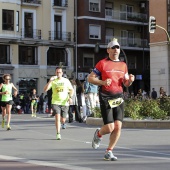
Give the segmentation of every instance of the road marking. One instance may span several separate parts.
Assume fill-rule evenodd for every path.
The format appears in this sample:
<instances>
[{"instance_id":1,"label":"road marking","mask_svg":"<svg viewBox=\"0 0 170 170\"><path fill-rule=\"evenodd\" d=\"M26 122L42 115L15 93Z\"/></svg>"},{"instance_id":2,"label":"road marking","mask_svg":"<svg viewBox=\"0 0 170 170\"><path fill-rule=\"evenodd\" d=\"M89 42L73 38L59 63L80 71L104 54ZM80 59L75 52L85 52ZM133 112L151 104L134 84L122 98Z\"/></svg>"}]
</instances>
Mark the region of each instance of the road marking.
<instances>
[{"instance_id":1,"label":"road marking","mask_svg":"<svg viewBox=\"0 0 170 170\"><path fill-rule=\"evenodd\" d=\"M1 155L0 154L0 159L5 160L18 162L31 164L35 165L52 167L61 168L69 170L81 170L79 169L84 170L95 170L90 168L84 167L76 166L64 164L58 163L54 163L43 161L30 160L28 159L16 157Z\"/></svg>"},{"instance_id":2,"label":"road marking","mask_svg":"<svg viewBox=\"0 0 170 170\"><path fill-rule=\"evenodd\" d=\"M142 158L140 157L145 158L154 159L161 160L159 159L166 160L170 160L170 158L168 158L170 155L170 154L169 154L158 152L143 150L130 148L118 146L114 147L117 148L133 151L138 153L132 154L124 154L127 155L132 156L138 158ZM77 140L69 138L62 138L69 141L79 142L87 144L90 144L91 146L91 142L87 141ZM33 131L32 132L41 134L54 137L54 135L47 134L33 130L29 130L29 131ZM157 131L154 129L155 130L147 129L133 129L134 132L134 130L137 131ZM96 127L80 127L78 128L89 129L96 129ZM156 156L141 155L141 151L143 153L149 154L147 153L153 154ZM101 146L103 146L107 147L109 145L107 144L101 144ZM21 120L24 121L32 121L37 119L31 119L29 120ZM70 124L70 127L76 127L76 125ZM121 129L125 131L128 130L133 130L131 129ZM167 129L164 129L164 131L167 131ZM15 126L19 127L20 126L14 125ZM16 120L15 118L14 120ZM161 156L163 157L160 157Z\"/></svg>"}]
</instances>

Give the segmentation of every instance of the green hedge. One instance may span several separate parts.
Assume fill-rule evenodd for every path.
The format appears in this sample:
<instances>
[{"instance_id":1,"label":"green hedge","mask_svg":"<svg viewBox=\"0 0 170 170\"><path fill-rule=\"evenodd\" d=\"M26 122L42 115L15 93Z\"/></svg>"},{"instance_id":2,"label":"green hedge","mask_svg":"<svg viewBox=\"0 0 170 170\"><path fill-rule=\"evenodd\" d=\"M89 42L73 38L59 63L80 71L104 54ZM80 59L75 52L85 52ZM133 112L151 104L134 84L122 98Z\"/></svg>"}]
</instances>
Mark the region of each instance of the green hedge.
<instances>
[{"instance_id":1,"label":"green hedge","mask_svg":"<svg viewBox=\"0 0 170 170\"><path fill-rule=\"evenodd\" d=\"M166 99L149 100L150 99L148 99L140 101L132 99L126 100L125 103L125 117L129 117L135 120L138 119L144 119L148 118L155 119L160 119L165 120L163 119L168 119L169 114L168 113L169 109L170 111L170 99L168 98ZM164 104L164 100L167 102L165 103Z\"/></svg>"},{"instance_id":2,"label":"green hedge","mask_svg":"<svg viewBox=\"0 0 170 170\"><path fill-rule=\"evenodd\" d=\"M159 99L155 100L149 99L143 100L131 99L125 100L125 108L124 112L126 118L127 117L131 118L135 120L144 119L157 119L166 120L170 118L170 98L168 97ZM94 115L94 117L101 118L101 113L100 108L95 107L93 111Z\"/></svg>"}]
</instances>

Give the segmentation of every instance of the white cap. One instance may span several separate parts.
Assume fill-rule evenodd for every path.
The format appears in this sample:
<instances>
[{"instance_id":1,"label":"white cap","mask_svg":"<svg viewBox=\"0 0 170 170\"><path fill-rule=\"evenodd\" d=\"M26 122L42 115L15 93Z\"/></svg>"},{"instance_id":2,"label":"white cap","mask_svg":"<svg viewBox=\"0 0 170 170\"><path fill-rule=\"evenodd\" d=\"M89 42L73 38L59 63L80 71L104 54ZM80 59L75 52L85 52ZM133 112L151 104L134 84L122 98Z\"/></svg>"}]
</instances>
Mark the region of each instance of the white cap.
<instances>
[{"instance_id":1,"label":"white cap","mask_svg":"<svg viewBox=\"0 0 170 170\"><path fill-rule=\"evenodd\" d=\"M116 38L115 38L110 42L109 43L107 46L107 48L111 48L116 45L120 47L120 44L118 43Z\"/></svg>"}]
</instances>

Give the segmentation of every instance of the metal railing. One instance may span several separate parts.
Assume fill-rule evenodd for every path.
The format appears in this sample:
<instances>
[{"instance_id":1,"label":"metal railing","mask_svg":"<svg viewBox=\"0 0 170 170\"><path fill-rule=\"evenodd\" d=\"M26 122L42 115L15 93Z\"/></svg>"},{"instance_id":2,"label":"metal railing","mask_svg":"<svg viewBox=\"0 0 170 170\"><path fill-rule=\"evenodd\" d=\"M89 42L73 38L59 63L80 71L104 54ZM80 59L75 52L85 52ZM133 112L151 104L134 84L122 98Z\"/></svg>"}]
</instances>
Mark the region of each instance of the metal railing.
<instances>
[{"instance_id":1,"label":"metal railing","mask_svg":"<svg viewBox=\"0 0 170 170\"><path fill-rule=\"evenodd\" d=\"M27 28L23 29L22 27L21 32L21 37L24 38L30 38L37 39L41 39L41 30L37 29L31 29Z\"/></svg>"},{"instance_id":2,"label":"metal railing","mask_svg":"<svg viewBox=\"0 0 170 170\"><path fill-rule=\"evenodd\" d=\"M41 0L21 0L22 3L26 3L35 4L41 4Z\"/></svg>"},{"instance_id":3,"label":"metal railing","mask_svg":"<svg viewBox=\"0 0 170 170\"><path fill-rule=\"evenodd\" d=\"M71 41L71 32L67 32L53 31L49 31L49 40L58 40L67 41Z\"/></svg>"},{"instance_id":4,"label":"metal railing","mask_svg":"<svg viewBox=\"0 0 170 170\"><path fill-rule=\"evenodd\" d=\"M114 10L110 9L105 9L105 17L107 18L119 20L133 21L138 22L147 22L147 15L145 14L133 12L119 11Z\"/></svg>"},{"instance_id":5,"label":"metal railing","mask_svg":"<svg viewBox=\"0 0 170 170\"><path fill-rule=\"evenodd\" d=\"M53 6L67 7L68 7L68 0L54 0L53 2Z\"/></svg>"},{"instance_id":6,"label":"metal railing","mask_svg":"<svg viewBox=\"0 0 170 170\"><path fill-rule=\"evenodd\" d=\"M135 38L123 37L117 37L118 40L121 46L128 47L132 47L145 48L149 48L148 40L146 39ZM114 36L106 36L105 39L107 45L111 40L113 37Z\"/></svg>"}]
</instances>

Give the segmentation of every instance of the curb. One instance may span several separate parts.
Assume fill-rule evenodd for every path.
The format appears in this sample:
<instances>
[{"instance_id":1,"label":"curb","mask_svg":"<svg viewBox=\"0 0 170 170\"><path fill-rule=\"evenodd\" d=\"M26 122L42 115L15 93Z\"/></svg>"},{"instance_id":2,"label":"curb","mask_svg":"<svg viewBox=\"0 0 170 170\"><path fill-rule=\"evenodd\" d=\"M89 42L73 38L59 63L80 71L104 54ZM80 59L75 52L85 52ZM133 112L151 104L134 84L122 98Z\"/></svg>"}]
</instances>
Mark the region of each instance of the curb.
<instances>
[{"instance_id":1,"label":"curb","mask_svg":"<svg viewBox=\"0 0 170 170\"><path fill-rule=\"evenodd\" d=\"M128 120L124 119L122 128L135 128L152 129L154 128L159 129L169 129L170 127L170 120L134 120L136 121L132 120ZM86 124L89 125L102 126L103 124L102 118L98 118L88 117L86 120Z\"/></svg>"}]
</instances>

